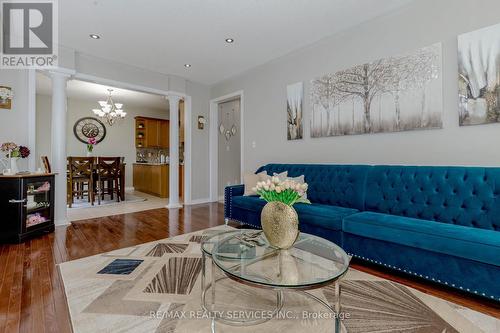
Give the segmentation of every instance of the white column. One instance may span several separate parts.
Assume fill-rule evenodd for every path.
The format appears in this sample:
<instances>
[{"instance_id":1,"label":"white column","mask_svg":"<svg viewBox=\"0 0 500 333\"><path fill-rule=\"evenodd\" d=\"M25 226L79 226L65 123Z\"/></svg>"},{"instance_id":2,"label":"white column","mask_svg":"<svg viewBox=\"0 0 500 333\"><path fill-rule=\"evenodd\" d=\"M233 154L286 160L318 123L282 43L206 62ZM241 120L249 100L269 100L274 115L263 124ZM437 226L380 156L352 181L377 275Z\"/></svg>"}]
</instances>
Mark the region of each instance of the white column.
<instances>
[{"instance_id":1,"label":"white column","mask_svg":"<svg viewBox=\"0 0 500 333\"><path fill-rule=\"evenodd\" d=\"M169 157L170 161L169 168L169 203L166 208L172 209L176 208L180 208L183 206L179 202L179 102L182 98L177 95L169 95L167 98L169 102L169 108L170 112L169 117L170 128L169 135L170 135L169 142Z\"/></svg>"},{"instance_id":2,"label":"white column","mask_svg":"<svg viewBox=\"0 0 500 333\"><path fill-rule=\"evenodd\" d=\"M63 225L68 223L67 218L67 206L66 163L67 155L66 157L67 103L66 86L69 75L65 73L55 72L51 72L52 86L52 106L51 129L51 166L52 172L58 173L55 177L55 225Z\"/></svg>"}]
</instances>

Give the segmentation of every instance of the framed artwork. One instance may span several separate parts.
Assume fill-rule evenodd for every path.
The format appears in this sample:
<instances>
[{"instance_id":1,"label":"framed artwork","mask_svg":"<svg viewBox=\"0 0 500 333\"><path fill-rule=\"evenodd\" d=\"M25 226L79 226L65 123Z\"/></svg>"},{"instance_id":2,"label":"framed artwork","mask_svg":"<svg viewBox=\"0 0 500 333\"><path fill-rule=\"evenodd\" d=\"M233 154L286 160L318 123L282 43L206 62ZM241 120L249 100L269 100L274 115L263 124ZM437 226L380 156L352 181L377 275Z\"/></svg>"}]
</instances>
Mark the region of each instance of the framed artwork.
<instances>
[{"instance_id":1,"label":"framed artwork","mask_svg":"<svg viewBox=\"0 0 500 333\"><path fill-rule=\"evenodd\" d=\"M311 81L311 100L312 104L311 119L311 137L325 137L372 133L395 132L422 129L442 128L443 97L442 88L442 48L440 42L407 54L385 58L369 63L359 65L331 74L326 74Z\"/></svg>"},{"instance_id":2,"label":"framed artwork","mask_svg":"<svg viewBox=\"0 0 500 333\"><path fill-rule=\"evenodd\" d=\"M10 110L12 106L12 101L13 95L12 88L4 86L0 86L0 109L8 109Z\"/></svg>"},{"instance_id":3,"label":"framed artwork","mask_svg":"<svg viewBox=\"0 0 500 333\"><path fill-rule=\"evenodd\" d=\"M463 34L458 37L458 65L459 93L459 126L475 125L500 122L500 23L499 24Z\"/></svg>"},{"instance_id":4,"label":"framed artwork","mask_svg":"<svg viewBox=\"0 0 500 333\"><path fill-rule=\"evenodd\" d=\"M303 138L303 82L299 82L297 83L288 85L287 88L287 140L297 140Z\"/></svg>"}]
</instances>

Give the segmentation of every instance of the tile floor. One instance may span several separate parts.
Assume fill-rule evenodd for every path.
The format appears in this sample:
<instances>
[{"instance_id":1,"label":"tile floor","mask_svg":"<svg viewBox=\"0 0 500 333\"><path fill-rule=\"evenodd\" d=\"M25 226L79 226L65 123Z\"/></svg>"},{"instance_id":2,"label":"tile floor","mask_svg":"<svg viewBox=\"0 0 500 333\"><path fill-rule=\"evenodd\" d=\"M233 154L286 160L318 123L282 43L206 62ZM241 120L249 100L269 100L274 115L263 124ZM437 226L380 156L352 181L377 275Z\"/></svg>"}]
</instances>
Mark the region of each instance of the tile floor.
<instances>
[{"instance_id":1,"label":"tile floor","mask_svg":"<svg viewBox=\"0 0 500 333\"><path fill-rule=\"evenodd\" d=\"M136 191L134 191L129 193L138 197L142 197L146 199L145 201L135 202L125 202L104 206L97 206L86 208L68 209L68 222L103 217L108 216L136 212L153 209L164 208L168 203L168 199L156 197L151 195Z\"/></svg>"}]
</instances>

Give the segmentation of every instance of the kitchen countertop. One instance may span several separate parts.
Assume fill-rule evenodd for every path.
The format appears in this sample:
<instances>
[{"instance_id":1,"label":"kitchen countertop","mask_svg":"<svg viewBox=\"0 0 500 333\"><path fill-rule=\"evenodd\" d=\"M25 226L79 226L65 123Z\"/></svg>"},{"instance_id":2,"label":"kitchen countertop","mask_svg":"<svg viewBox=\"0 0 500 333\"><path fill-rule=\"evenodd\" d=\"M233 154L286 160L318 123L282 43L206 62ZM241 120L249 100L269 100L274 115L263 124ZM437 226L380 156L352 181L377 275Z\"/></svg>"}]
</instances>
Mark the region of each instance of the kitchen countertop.
<instances>
[{"instance_id":1,"label":"kitchen countertop","mask_svg":"<svg viewBox=\"0 0 500 333\"><path fill-rule=\"evenodd\" d=\"M57 173L21 173L23 174L6 175L0 174L0 178L19 178L38 177L43 177L48 176L57 175Z\"/></svg>"},{"instance_id":2,"label":"kitchen countertop","mask_svg":"<svg viewBox=\"0 0 500 333\"><path fill-rule=\"evenodd\" d=\"M135 162L132 164L137 165L145 165L156 166L165 165L169 165L169 163L161 163L147 162L143 163L139 162ZM179 166L184 166L184 163L180 163Z\"/></svg>"},{"instance_id":3,"label":"kitchen countertop","mask_svg":"<svg viewBox=\"0 0 500 333\"><path fill-rule=\"evenodd\" d=\"M132 164L139 165L151 165L155 166L162 165L169 165L169 163L161 163L147 162L143 163L139 162L136 162Z\"/></svg>"}]
</instances>

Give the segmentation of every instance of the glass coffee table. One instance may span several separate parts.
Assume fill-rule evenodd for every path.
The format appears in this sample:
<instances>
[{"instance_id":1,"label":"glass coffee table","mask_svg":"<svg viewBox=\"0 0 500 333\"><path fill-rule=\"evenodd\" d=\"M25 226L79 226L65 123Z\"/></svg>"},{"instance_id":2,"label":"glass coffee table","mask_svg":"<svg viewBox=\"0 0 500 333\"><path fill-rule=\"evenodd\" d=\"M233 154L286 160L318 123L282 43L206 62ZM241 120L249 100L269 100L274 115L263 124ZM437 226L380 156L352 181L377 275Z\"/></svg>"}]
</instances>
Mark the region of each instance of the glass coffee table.
<instances>
[{"instance_id":1,"label":"glass coffee table","mask_svg":"<svg viewBox=\"0 0 500 333\"><path fill-rule=\"evenodd\" d=\"M282 309L284 301L283 293L288 291L299 292L322 305L333 314L335 321L335 332L340 331L340 285L339 281L347 272L349 265L349 257L339 246L325 239L302 232L293 247L287 250L280 250L270 246L262 231L240 229L214 235L202 243L203 260L202 283L202 305L205 310L214 310L216 284L219 280L227 278L252 287L268 289L276 293L276 301L275 314ZM307 291L324 287L334 284L335 294L335 302L334 306ZM239 325L249 325L261 323L268 320L252 321L237 321L221 317L216 319L228 324ZM212 258L212 282L207 286L205 270L207 256ZM211 289L213 302L209 305L205 304L206 294ZM219 278L215 278L216 266L225 274Z\"/></svg>"}]
</instances>

